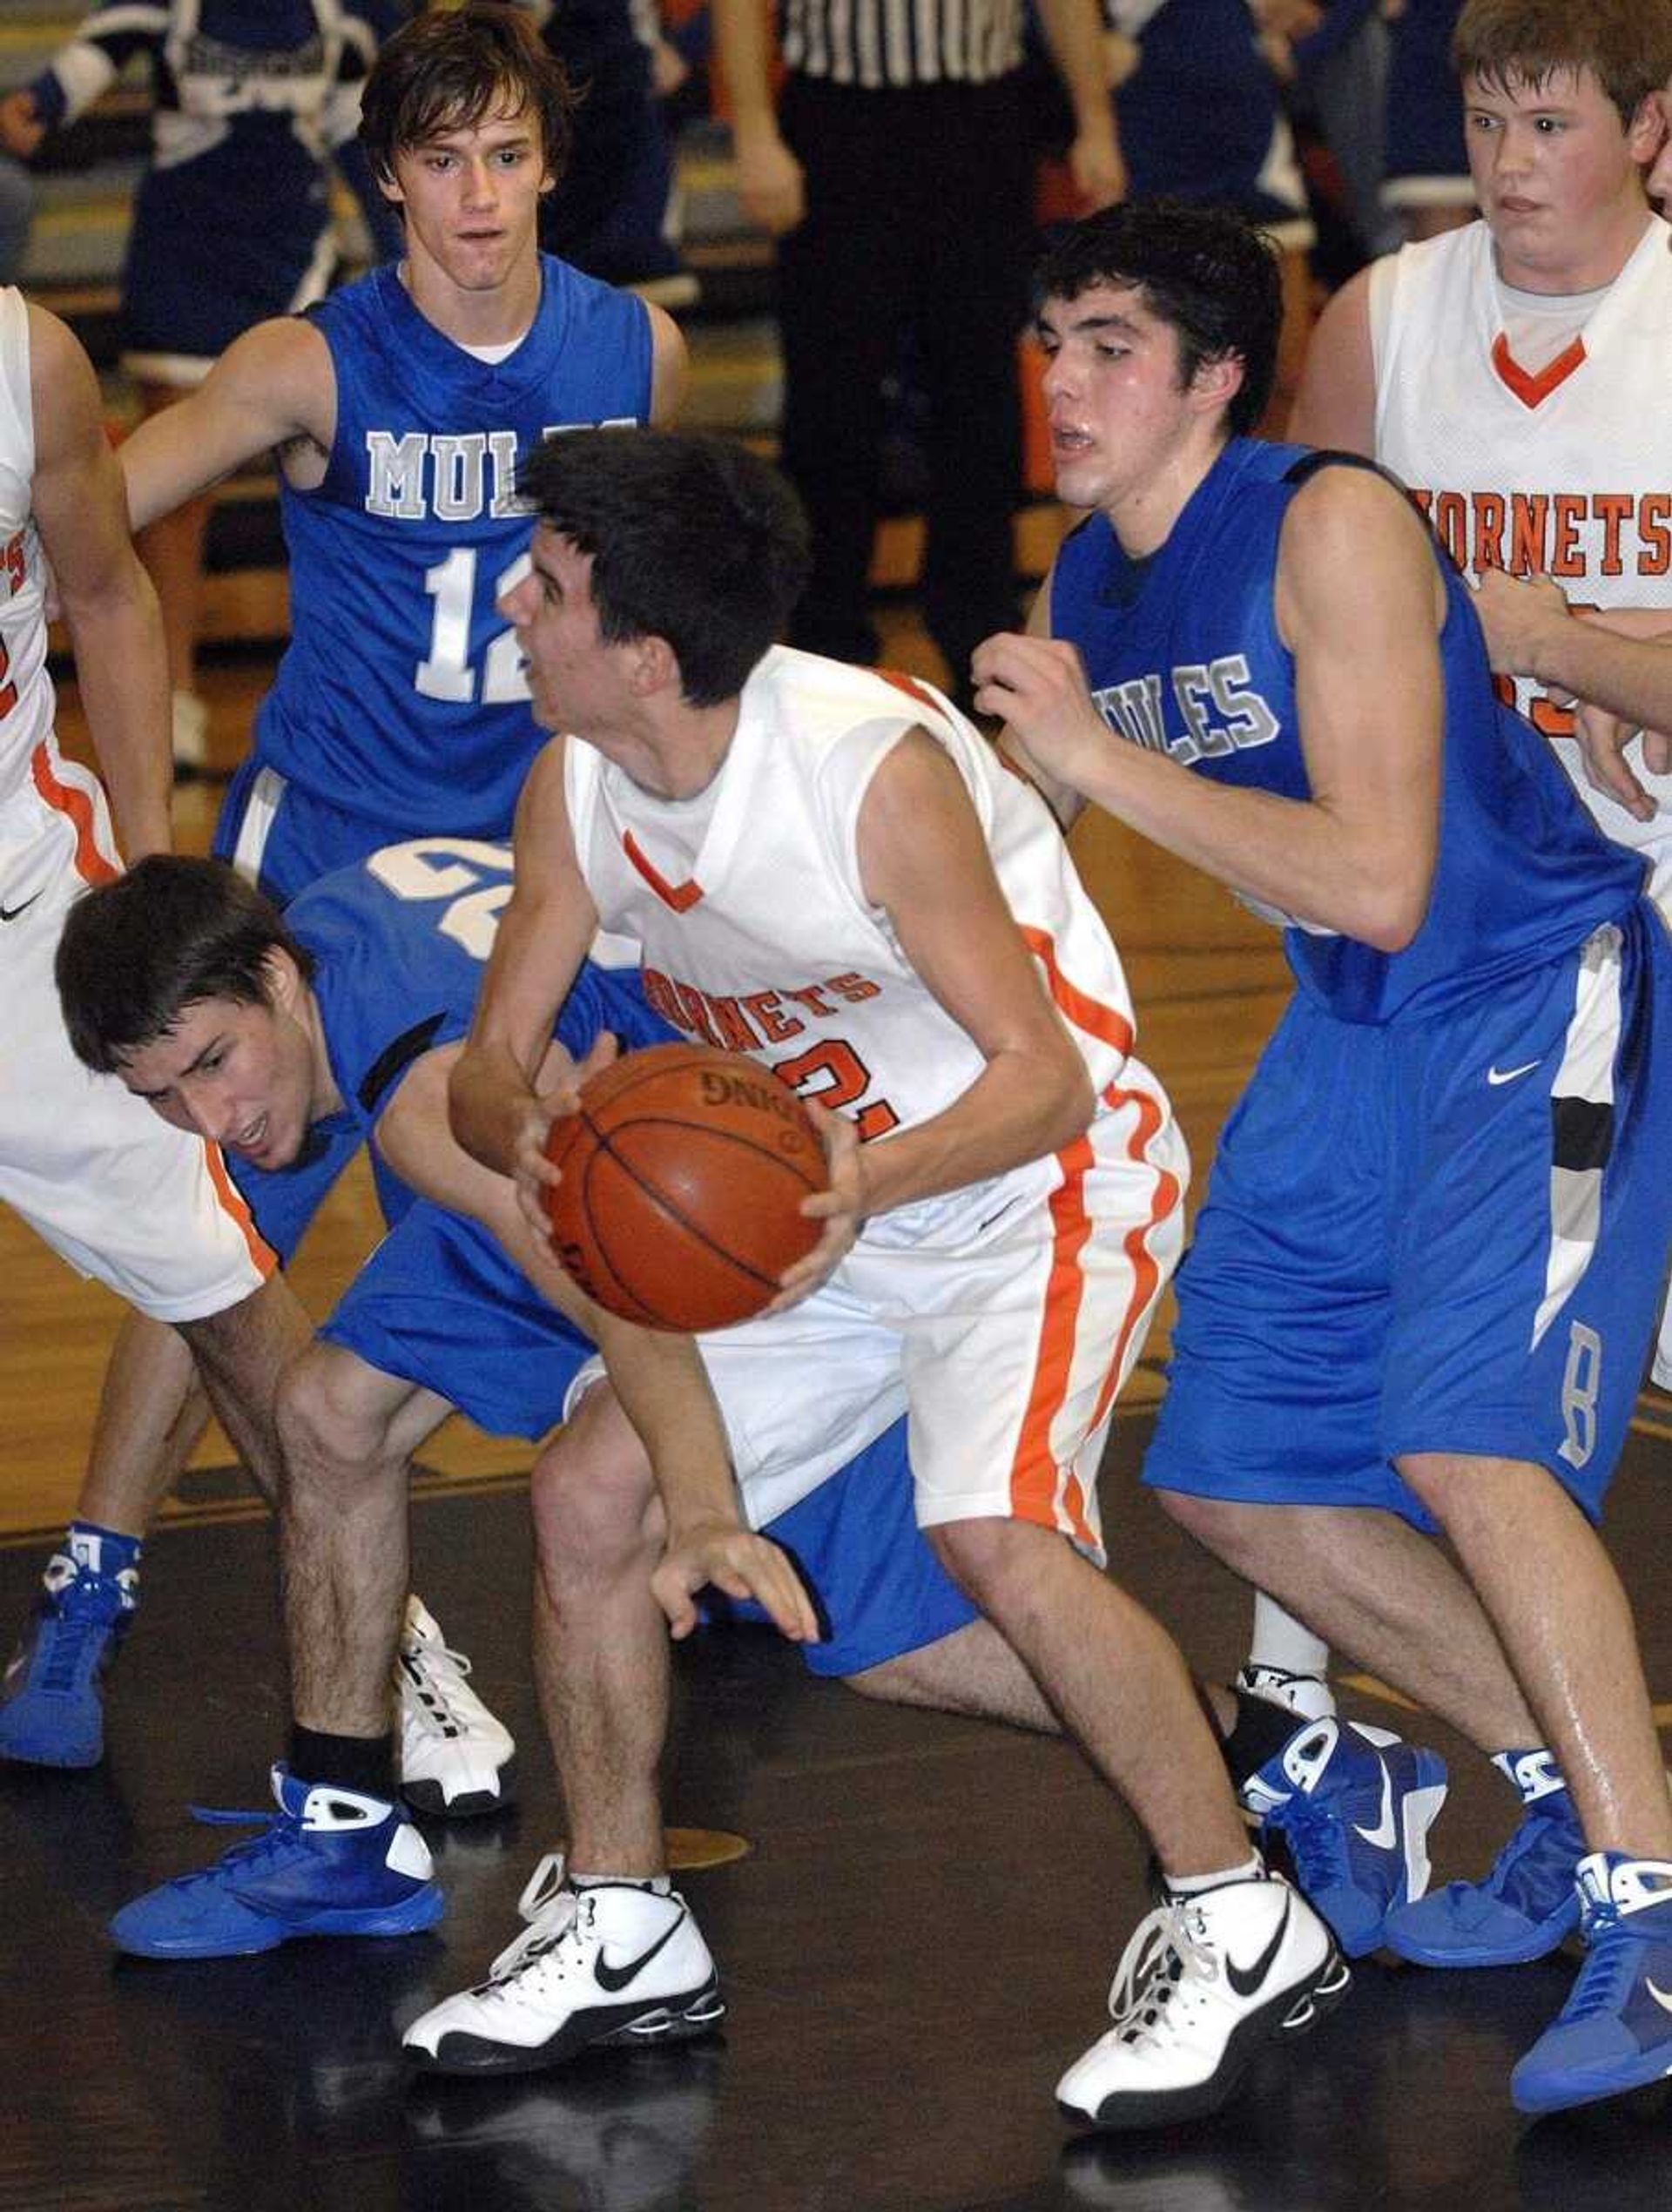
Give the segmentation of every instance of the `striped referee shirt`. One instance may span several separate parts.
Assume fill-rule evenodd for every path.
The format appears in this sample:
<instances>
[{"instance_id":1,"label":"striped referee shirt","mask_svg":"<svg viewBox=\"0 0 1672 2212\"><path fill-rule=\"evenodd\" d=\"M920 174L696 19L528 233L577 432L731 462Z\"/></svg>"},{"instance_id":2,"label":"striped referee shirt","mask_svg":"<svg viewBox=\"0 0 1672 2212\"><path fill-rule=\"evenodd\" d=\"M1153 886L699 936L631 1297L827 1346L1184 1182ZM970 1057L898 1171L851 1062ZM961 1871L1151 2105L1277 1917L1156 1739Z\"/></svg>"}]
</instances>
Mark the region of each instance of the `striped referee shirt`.
<instances>
[{"instance_id":1,"label":"striped referee shirt","mask_svg":"<svg viewBox=\"0 0 1672 2212\"><path fill-rule=\"evenodd\" d=\"M807 78L870 89L924 85L950 80L980 84L1001 78L1019 67L1022 51L1022 0L783 0L782 55L788 68Z\"/></svg>"}]
</instances>

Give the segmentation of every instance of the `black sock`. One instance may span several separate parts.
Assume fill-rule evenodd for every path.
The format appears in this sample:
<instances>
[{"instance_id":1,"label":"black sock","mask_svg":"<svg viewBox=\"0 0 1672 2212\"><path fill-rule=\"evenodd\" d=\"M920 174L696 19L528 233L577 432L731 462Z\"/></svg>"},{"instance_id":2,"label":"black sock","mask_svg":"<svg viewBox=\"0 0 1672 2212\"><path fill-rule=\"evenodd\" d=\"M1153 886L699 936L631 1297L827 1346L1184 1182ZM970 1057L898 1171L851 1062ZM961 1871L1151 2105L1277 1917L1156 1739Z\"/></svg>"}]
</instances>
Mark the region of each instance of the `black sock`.
<instances>
[{"instance_id":1,"label":"black sock","mask_svg":"<svg viewBox=\"0 0 1672 2212\"><path fill-rule=\"evenodd\" d=\"M1278 1752L1308 1723L1291 1710L1264 1697L1238 1690L1232 1692L1237 1706L1236 1720L1228 1736L1222 1731L1221 1750L1234 1784L1240 1789L1245 1782Z\"/></svg>"},{"instance_id":2,"label":"black sock","mask_svg":"<svg viewBox=\"0 0 1672 2212\"><path fill-rule=\"evenodd\" d=\"M288 1764L293 1776L309 1784L325 1783L393 1802L395 1793L394 1731L364 1739L314 1730L293 1723L288 1747Z\"/></svg>"}]
</instances>

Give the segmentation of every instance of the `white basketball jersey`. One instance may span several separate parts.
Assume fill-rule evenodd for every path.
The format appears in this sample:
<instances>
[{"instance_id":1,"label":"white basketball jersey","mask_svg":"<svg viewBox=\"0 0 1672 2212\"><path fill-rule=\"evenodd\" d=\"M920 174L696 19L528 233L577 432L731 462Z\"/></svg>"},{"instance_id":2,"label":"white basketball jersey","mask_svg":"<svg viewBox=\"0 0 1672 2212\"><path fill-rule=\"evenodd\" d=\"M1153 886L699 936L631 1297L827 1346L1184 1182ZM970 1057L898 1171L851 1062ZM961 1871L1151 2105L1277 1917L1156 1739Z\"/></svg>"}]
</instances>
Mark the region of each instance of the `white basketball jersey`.
<instances>
[{"instance_id":1,"label":"white basketball jersey","mask_svg":"<svg viewBox=\"0 0 1672 2212\"><path fill-rule=\"evenodd\" d=\"M1657 218L1566 349L1530 374L1516 362L1502 323L1489 229L1483 220L1410 247L1375 266L1370 302L1376 382L1375 455L1412 489L1443 546L1472 578L1487 565L1551 576L1574 606L1672 607L1672 229ZM1518 682L1516 705L1550 736L1585 802L1610 836L1656 855L1662 877L1672 872L1672 778L1648 779L1662 810L1644 825L1584 780L1568 713L1525 678Z\"/></svg>"},{"instance_id":2,"label":"white basketball jersey","mask_svg":"<svg viewBox=\"0 0 1672 2212\"><path fill-rule=\"evenodd\" d=\"M19 290L0 287L0 804L28 781L31 754L53 727L53 693L48 671L44 568L31 511L35 449L27 307Z\"/></svg>"},{"instance_id":3,"label":"white basketball jersey","mask_svg":"<svg viewBox=\"0 0 1672 2212\"><path fill-rule=\"evenodd\" d=\"M923 1123L967 1089L986 1065L980 1049L907 963L883 912L866 900L856 852L857 818L872 775L908 729L921 725L944 745L970 792L1007 898L1101 1097L1117 1079L1154 1081L1127 1059L1134 1031L1129 995L1116 949L1042 800L934 691L810 655L773 648L745 684L736 735L715 781L694 801L658 801L583 742L570 742L567 790L576 852L604 928L642 942L646 995L668 1021L702 1041L755 1055L804 1094L852 1116L866 1139Z\"/></svg>"}]
</instances>

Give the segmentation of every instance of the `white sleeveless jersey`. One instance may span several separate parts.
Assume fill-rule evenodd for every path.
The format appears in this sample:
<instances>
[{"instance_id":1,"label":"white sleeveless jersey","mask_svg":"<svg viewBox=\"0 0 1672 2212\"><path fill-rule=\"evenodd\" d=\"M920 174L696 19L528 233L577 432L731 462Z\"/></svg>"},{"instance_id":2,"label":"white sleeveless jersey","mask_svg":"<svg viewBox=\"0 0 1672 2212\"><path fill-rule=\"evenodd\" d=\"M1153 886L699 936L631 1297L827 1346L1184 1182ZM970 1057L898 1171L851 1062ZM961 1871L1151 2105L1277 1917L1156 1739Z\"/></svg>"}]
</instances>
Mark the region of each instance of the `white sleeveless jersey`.
<instances>
[{"instance_id":1,"label":"white sleeveless jersey","mask_svg":"<svg viewBox=\"0 0 1672 2212\"><path fill-rule=\"evenodd\" d=\"M1672 607L1672 229L1656 217L1621 273L1563 352L1530 374L1515 361L1502 325L1489 229L1484 220L1409 247L1376 265L1369 299L1376 386L1375 456L1411 488L1443 547L1472 578L1487 565L1551 576L1574 605ZM1672 894L1672 778L1648 779L1662 810L1644 824L1585 782L1568 714L1528 679L1518 679L1516 705L1552 738L1583 799L1610 837L1649 852L1657 867L1657 894Z\"/></svg>"},{"instance_id":2,"label":"white sleeveless jersey","mask_svg":"<svg viewBox=\"0 0 1672 2212\"><path fill-rule=\"evenodd\" d=\"M29 781L30 757L53 728L53 693L48 671L44 566L31 512L35 450L27 308L22 293L14 287L0 287L0 804Z\"/></svg>"},{"instance_id":3,"label":"white sleeveless jersey","mask_svg":"<svg viewBox=\"0 0 1672 2212\"><path fill-rule=\"evenodd\" d=\"M970 792L1008 900L1101 1098L1118 1080L1154 1082L1128 1057L1134 1025L1125 980L1110 936L1076 875L1056 825L1037 796L934 691L812 655L773 648L745 685L737 734L714 784L693 802L657 801L583 742L568 747L567 792L577 855L604 928L642 942L646 997L666 1019L691 1036L758 1057L805 1095L853 1117L867 1140L927 1121L968 1089L986 1065L980 1049L908 964L882 911L866 900L856 852L857 818L873 774L907 730L921 725L945 745Z\"/></svg>"}]
</instances>

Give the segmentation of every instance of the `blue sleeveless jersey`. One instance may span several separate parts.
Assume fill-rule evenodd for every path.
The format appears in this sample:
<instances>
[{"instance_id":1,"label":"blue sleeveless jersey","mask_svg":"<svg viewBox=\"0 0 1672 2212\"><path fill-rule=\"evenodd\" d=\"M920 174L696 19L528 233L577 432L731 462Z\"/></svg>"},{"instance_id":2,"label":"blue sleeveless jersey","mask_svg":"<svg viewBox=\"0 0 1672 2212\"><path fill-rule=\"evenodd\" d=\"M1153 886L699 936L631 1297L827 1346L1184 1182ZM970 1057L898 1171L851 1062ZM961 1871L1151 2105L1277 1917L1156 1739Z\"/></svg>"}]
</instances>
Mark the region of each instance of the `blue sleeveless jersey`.
<instances>
[{"instance_id":1,"label":"blue sleeveless jersey","mask_svg":"<svg viewBox=\"0 0 1672 2212\"><path fill-rule=\"evenodd\" d=\"M314 1127L312 1143L291 1170L266 1170L234 1157L235 1176L259 1222L273 1219L278 1248L287 1257L306 1223L289 1224L316 1158L327 1149L339 1156L367 1138L402 1076L422 1055L467 1033L498 921L512 890L512 854L506 846L442 837L383 847L359 864L334 872L303 891L286 910L286 924L317 962L313 984L343 1110ZM677 1035L644 1003L637 968L608 969L584 962L555 1025L557 1036L578 1060L602 1030L616 1034L624 1051L671 1040ZM380 1199L391 1223L411 1202L412 1193L376 1163Z\"/></svg>"},{"instance_id":2,"label":"blue sleeveless jersey","mask_svg":"<svg viewBox=\"0 0 1672 2212\"><path fill-rule=\"evenodd\" d=\"M331 349L337 388L337 426L326 476L316 490L280 488L295 633L255 723L257 753L297 787L340 810L414 833L433 830L480 836L509 835L517 793L544 735L532 720L516 639L494 603L528 549L530 520L514 498L518 464L549 430L649 419L652 368L651 327L644 304L543 255L541 306L523 342L501 364L483 365L435 327L412 303L394 267L382 267L338 292L312 312Z\"/></svg>"},{"instance_id":3,"label":"blue sleeveless jersey","mask_svg":"<svg viewBox=\"0 0 1672 2212\"><path fill-rule=\"evenodd\" d=\"M1297 485L1289 472L1311 457L1303 448L1237 439L1231 442L1197 491L1125 605L1122 586L1130 573L1105 516L1090 516L1059 550L1052 586L1052 631L1079 646L1096 703L1112 731L1216 779L1305 801L1311 796L1298 734L1293 660L1278 631L1273 597L1279 534ZM1338 1018L1374 1024L1435 1012L1573 949L1599 924L1622 917L1643 889L1643 862L1597 830L1541 736L1496 698L1478 624L1461 579L1442 561L1449 610L1440 639L1446 711L1439 846L1426 918L1409 948L1390 955L1347 937L1289 925L1284 946L1299 985Z\"/></svg>"}]
</instances>

